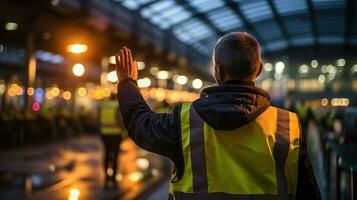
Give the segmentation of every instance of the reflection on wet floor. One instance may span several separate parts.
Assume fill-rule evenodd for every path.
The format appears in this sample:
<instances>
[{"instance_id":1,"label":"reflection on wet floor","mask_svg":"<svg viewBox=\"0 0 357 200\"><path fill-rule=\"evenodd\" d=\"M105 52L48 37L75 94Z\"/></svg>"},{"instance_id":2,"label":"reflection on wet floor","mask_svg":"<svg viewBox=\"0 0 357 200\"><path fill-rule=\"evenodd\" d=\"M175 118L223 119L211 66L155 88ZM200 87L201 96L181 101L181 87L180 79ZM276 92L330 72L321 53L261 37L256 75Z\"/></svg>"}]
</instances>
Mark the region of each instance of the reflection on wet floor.
<instances>
[{"instance_id":1,"label":"reflection on wet floor","mask_svg":"<svg viewBox=\"0 0 357 200\"><path fill-rule=\"evenodd\" d=\"M170 166L168 161L162 157L145 151L136 147L134 143L130 140L125 140L121 146L121 153L119 159L119 173L115 176L118 182L117 189L103 189L104 179L104 170L102 170L102 146L98 137L87 137L76 138L60 144L54 144L18 150L8 150L0 152L0 199L22 199L26 198L35 199L70 199L68 200L83 199L141 199L148 195L168 179L170 171ZM113 173L113 169L108 169L107 174Z\"/></svg>"}]
</instances>

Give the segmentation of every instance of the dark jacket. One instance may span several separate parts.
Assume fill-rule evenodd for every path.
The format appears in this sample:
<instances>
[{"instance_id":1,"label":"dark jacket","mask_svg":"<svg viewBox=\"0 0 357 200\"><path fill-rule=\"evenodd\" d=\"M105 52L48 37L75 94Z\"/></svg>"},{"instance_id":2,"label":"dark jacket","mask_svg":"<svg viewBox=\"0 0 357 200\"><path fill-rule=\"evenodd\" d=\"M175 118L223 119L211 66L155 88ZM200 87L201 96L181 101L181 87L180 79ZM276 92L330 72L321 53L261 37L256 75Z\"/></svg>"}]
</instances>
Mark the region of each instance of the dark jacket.
<instances>
[{"instance_id":1,"label":"dark jacket","mask_svg":"<svg viewBox=\"0 0 357 200\"><path fill-rule=\"evenodd\" d=\"M177 179L181 178L184 172L183 150L181 145L180 120L181 105L175 106L171 113L154 113L148 106L140 93L135 81L129 79L118 84L118 99L125 126L127 127L129 136L136 144L144 149L167 157L174 162L176 171ZM253 82L229 81L224 84L219 86L210 87L203 90L199 99L193 102L193 105L202 119L211 126L216 129L223 130L229 130L238 128L248 123L256 118L270 106L270 102L268 93L256 87ZM300 155L298 167L298 178L297 199L320 199L320 192L307 154L307 150L304 135L302 135L300 146Z\"/></svg>"}]
</instances>

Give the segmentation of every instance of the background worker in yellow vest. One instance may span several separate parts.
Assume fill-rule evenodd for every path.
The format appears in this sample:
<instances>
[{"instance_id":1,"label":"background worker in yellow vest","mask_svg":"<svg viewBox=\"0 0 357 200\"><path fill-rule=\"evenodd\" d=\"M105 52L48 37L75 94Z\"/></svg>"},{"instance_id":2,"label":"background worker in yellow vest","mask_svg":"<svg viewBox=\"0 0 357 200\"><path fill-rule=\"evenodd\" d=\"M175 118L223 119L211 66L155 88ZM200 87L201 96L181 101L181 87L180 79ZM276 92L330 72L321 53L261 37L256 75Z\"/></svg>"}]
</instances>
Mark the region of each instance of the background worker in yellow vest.
<instances>
[{"instance_id":1,"label":"background worker in yellow vest","mask_svg":"<svg viewBox=\"0 0 357 200\"><path fill-rule=\"evenodd\" d=\"M255 86L255 80L262 71L262 67L259 44L252 36L246 33L235 32L223 36L217 43L213 51L213 63L215 75L218 86L209 87L203 90L200 98L192 103L184 103L175 107L171 113L154 113L146 104L136 84L138 72L136 63L131 54L130 50L124 47L117 54L118 98L125 125L128 129L129 135L138 145L145 149L168 157L174 162L175 170L170 188L170 199L196 200L245 199L320 199L320 192L307 153L304 135L301 131L297 114L270 105L269 94L263 90Z\"/></svg>"},{"instance_id":2,"label":"background worker in yellow vest","mask_svg":"<svg viewBox=\"0 0 357 200\"><path fill-rule=\"evenodd\" d=\"M115 178L117 173L118 163L117 159L120 149L120 144L122 140L122 134L124 131L122 124L122 120L120 115L118 102L113 98L111 100L107 100L100 103L100 128L101 136L104 146L104 162L105 184L105 188L112 187L116 187L116 180Z\"/></svg>"}]
</instances>

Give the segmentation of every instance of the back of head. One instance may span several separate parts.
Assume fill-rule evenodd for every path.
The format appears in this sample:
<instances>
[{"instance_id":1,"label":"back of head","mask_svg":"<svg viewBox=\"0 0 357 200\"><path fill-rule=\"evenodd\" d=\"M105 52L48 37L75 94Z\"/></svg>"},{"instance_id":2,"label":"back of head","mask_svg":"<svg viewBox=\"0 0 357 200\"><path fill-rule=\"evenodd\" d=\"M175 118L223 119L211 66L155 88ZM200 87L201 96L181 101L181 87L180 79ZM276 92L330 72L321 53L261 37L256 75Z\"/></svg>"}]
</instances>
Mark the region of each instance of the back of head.
<instances>
[{"instance_id":1,"label":"back of head","mask_svg":"<svg viewBox=\"0 0 357 200\"><path fill-rule=\"evenodd\" d=\"M213 56L213 60L215 67L217 67L226 74L229 78L234 79L254 79L258 74L259 68L261 64L261 60L259 43L257 41L254 37L246 33L240 32L233 32L228 34L227 34L220 38L214 48Z\"/></svg>"}]
</instances>

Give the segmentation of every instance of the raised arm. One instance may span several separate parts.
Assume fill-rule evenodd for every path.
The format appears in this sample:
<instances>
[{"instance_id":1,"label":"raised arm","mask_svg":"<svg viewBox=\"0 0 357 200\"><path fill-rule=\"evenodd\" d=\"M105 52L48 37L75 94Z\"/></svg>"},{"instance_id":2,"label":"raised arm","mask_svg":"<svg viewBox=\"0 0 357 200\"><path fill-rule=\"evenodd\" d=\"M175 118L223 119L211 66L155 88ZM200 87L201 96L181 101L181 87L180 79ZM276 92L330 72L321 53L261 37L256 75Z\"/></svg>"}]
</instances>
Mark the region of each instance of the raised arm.
<instances>
[{"instance_id":1,"label":"raised arm","mask_svg":"<svg viewBox=\"0 0 357 200\"><path fill-rule=\"evenodd\" d=\"M136 82L138 74L136 61L132 57L131 51L124 47L116 56L117 70L117 74L119 82L118 87L118 99L121 112L123 117L123 121L128 131L129 137L139 146L147 150L160 154L169 158L175 162L177 162L178 154L180 146L179 140L180 126L180 108L176 107L171 113L163 114L158 114L152 111L146 103L140 92L139 88L137 86Z\"/></svg>"}]
</instances>

